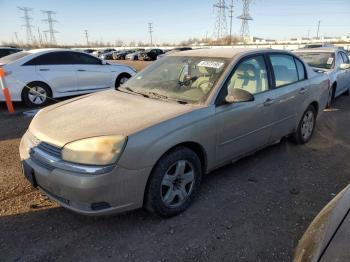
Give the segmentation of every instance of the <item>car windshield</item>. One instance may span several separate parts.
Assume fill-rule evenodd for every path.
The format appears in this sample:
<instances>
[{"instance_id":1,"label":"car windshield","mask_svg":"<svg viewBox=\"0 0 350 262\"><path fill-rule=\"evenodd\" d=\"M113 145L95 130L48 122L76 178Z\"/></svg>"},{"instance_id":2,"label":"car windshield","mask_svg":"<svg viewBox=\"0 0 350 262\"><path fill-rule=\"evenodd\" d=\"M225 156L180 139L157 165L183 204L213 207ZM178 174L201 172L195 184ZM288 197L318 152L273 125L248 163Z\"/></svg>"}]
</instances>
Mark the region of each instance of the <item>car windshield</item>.
<instances>
[{"instance_id":1,"label":"car windshield","mask_svg":"<svg viewBox=\"0 0 350 262\"><path fill-rule=\"evenodd\" d=\"M205 100L221 75L224 71L228 63L228 59L218 58L192 57L179 57L167 57L154 63L147 68L136 75L120 88L122 89L141 94L147 97L161 99L167 99L187 103L199 103Z\"/></svg>"},{"instance_id":2,"label":"car windshield","mask_svg":"<svg viewBox=\"0 0 350 262\"><path fill-rule=\"evenodd\" d=\"M23 51L21 52L13 53L13 54L0 58L0 64L7 64L17 60L21 58L31 54L30 52Z\"/></svg>"},{"instance_id":3,"label":"car windshield","mask_svg":"<svg viewBox=\"0 0 350 262\"><path fill-rule=\"evenodd\" d=\"M306 63L312 67L320 68L325 69L329 69L333 68L334 64L334 53L319 52L298 52L297 55L303 59Z\"/></svg>"}]
</instances>

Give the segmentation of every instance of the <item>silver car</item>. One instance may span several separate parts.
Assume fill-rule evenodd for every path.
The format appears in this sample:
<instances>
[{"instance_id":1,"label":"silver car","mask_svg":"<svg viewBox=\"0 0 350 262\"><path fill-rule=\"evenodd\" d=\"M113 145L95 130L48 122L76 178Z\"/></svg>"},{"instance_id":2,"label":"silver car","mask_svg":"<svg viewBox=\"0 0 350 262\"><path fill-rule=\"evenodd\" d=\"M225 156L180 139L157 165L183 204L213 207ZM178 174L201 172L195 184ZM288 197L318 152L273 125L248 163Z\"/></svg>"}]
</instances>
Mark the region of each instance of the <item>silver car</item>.
<instances>
[{"instance_id":1,"label":"silver car","mask_svg":"<svg viewBox=\"0 0 350 262\"><path fill-rule=\"evenodd\" d=\"M291 136L298 145L308 142L312 136L317 118L326 106L329 84L328 75L316 73L293 54L285 51L254 49L202 49L171 54L153 63L118 89L80 97L53 105L41 110L32 121L20 144L20 153L24 174L31 183L66 208L87 215L109 214L143 207L165 217L177 215L189 207L199 190L202 176L217 168L279 141L282 137Z\"/></svg>"},{"instance_id":2,"label":"silver car","mask_svg":"<svg viewBox=\"0 0 350 262\"><path fill-rule=\"evenodd\" d=\"M345 50L341 48L329 47L327 48L303 49L295 51L295 55L296 54L317 71L326 73L329 77L331 82L331 87L328 98L327 106L330 107L333 102L335 98L345 93L350 95L350 61L347 55Z\"/></svg>"}]
</instances>

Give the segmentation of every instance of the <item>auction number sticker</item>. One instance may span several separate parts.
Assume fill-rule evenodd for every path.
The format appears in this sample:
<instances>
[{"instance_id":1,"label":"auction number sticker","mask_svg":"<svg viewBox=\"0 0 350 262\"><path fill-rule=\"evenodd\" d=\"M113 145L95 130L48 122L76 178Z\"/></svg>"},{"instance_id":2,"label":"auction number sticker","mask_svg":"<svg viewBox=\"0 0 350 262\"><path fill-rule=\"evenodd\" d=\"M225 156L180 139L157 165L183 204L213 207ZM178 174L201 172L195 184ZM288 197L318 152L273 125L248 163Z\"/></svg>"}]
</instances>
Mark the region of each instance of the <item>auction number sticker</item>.
<instances>
[{"instance_id":1,"label":"auction number sticker","mask_svg":"<svg viewBox=\"0 0 350 262\"><path fill-rule=\"evenodd\" d=\"M198 63L197 66L207 67L211 68L215 68L217 69L221 68L224 64L223 62L211 61L202 61Z\"/></svg>"},{"instance_id":2,"label":"auction number sticker","mask_svg":"<svg viewBox=\"0 0 350 262\"><path fill-rule=\"evenodd\" d=\"M333 63L334 58L330 57L329 59L328 57L327 64L330 65Z\"/></svg>"}]
</instances>

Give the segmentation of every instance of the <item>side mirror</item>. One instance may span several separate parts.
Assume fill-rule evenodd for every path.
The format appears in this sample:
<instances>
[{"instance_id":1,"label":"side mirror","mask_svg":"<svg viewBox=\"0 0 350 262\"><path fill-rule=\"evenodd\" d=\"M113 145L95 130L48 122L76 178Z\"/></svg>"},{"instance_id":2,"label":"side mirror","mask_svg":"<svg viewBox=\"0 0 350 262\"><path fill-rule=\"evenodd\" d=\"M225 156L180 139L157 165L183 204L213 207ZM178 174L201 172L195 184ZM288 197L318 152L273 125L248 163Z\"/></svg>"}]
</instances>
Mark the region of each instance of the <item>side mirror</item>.
<instances>
[{"instance_id":1,"label":"side mirror","mask_svg":"<svg viewBox=\"0 0 350 262\"><path fill-rule=\"evenodd\" d=\"M254 97L252 94L245 90L237 88L233 88L229 94L225 97L225 101L228 103L243 102L245 102L254 101Z\"/></svg>"},{"instance_id":2,"label":"side mirror","mask_svg":"<svg viewBox=\"0 0 350 262\"><path fill-rule=\"evenodd\" d=\"M350 69L350 64L348 63L342 63L344 64L340 64L340 69L343 70Z\"/></svg>"}]
</instances>

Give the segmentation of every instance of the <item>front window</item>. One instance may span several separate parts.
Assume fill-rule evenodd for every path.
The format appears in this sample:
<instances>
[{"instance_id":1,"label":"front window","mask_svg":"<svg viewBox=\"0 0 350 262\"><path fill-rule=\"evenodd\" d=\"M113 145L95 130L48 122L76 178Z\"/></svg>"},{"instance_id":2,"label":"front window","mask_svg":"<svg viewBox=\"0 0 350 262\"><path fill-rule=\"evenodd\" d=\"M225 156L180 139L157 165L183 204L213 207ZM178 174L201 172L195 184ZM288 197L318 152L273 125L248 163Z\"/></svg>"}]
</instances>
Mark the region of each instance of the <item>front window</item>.
<instances>
[{"instance_id":1,"label":"front window","mask_svg":"<svg viewBox=\"0 0 350 262\"><path fill-rule=\"evenodd\" d=\"M298 52L297 55L301 58L309 65L312 67L326 69L330 69L334 67L334 53L319 52Z\"/></svg>"},{"instance_id":2,"label":"front window","mask_svg":"<svg viewBox=\"0 0 350 262\"><path fill-rule=\"evenodd\" d=\"M165 57L165 58L156 62L130 79L121 89L139 93L147 97L174 100L187 103L199 103L204 101L214 87L219 78L224 71L228 62L228 60L221 58L189 57Z\"/></svg>"}]
</instances>

